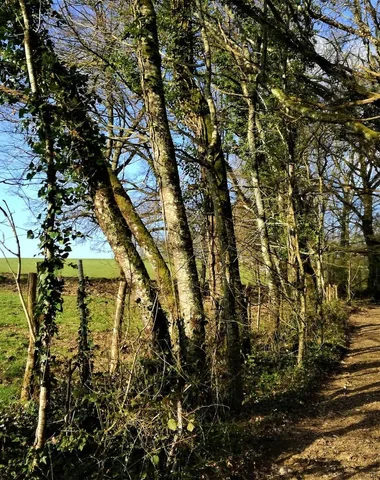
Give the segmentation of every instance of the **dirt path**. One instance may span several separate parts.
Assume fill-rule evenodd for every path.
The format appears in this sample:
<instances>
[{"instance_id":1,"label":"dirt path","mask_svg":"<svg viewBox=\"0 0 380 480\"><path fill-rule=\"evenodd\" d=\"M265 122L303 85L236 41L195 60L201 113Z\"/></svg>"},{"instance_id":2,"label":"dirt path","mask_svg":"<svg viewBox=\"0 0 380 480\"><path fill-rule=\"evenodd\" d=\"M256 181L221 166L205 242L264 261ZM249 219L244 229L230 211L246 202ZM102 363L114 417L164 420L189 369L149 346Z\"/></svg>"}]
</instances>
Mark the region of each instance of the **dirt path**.
<instances>
[{"instance_id":1,"label":"dirt path","mask_svg":"<svg viewBox=\"0 0 380 480\"><path fill-rule=\"evenodd\" d=\"M269 479L315 480L320 479L359 480L380 479L380 307L368 309L352 316L350 321L354 328L351 345L339 371L321 392L313 409L313 415L300 421L291 431L274 442L271 450L275 457L271 472L260 477Z\"/></svg>"}]
</instances>

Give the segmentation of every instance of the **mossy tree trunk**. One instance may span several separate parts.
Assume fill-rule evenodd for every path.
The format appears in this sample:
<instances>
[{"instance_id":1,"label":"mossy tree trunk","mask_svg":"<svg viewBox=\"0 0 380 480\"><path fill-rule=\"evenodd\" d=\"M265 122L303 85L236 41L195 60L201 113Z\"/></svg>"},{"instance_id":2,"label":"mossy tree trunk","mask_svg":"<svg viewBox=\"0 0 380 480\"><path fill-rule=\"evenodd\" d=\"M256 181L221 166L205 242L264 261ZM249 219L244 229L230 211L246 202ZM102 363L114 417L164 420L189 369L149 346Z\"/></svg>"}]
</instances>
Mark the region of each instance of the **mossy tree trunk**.
<instances>
[{"instance_id":1,"label":"mossy tree trunk","mask_svg":"<svg viewBox=\"0 0 380 480\"><path fill-rule=\"evenodd\" d=\"M363 207L363 211L361 221L362 230L367 249L368 267L368 273L367 290L369 295L374 302L380 302L380 241L376 235L374 230L373 213L374 208L373 203L373 187L370 180L365 160L362 158L361 165L361 177L363 184L363 188L361 196Z\"/></svg>"},{"instance_id":2,"label":"mossy tree trunk","mask_svg":"<svg viewBox=\"0 0 380 480\"><path fill-rule=\"evenodd\" d=\"M128 285L125 278L121 278L119 282L119 286L116 301L116 305L112 335L110 355L110 365L109 370L110 374L114 374L117 370L119 363L120 341L122 332L122 328L124 316L125 304L126 296Z\"/></svg>"},{"instance_id":3,"label":"mossy tree trunk","mask_svg":"<svg viewBox=\"0 0 380 480\"><path fill-rule=\"evenodd\" d=\"M190 351L194 345L197 353L194 357L199 362L204 364L205 320L200 287L191 237L181 190L178 170L173 142L168 123L161 70L161 60L157 33L156 16L152 0L136 0L136 15L139 31L137 37L138 55L141 81L153 155L155 171L158 181L163 213L168 239L168 251L173 267L173 276L175 280L178 293L179 315L184 324L184 330L189 341Z\"/></svg>"},{"instance_id":4,"label":"mossy tree trunk","mask_svg":"<svg viewBox=\"0 0 380 480\"><path fill-rule=\"evenodd\" d=\"M98 223L103 231L126 278L133 280L134 288L144 324L152 339L152 349L158 348L170 362L171 356L171 344L168 321L158 299L158 295L152 287L149 276L143 261L136 248L131 237L131 233L115 201L111 185L104 182L107 177L107 168L104 164L103 173L99 167L93 174L99 176L99 183L92 186L94 208ZM92 185L96 179L93 175L89 180ZM83 175L87 173L84 168Z\"/></svg>"},{"instance_id":5,"label":"mossy tree trunk","mask_svg":"<svg viewBox=\"0 0 380 480\"><path fill-rule=\"evenodd\" d=\"M151 265L154 272L160 302L165 311L169 316L173 323L178 316L178 309L176 299L175 284L171 276L170 271L155 241L136 210L129 196L123 187L115 172L110 168L108 168L109 176L116 202L121 212L139 246L143 249L147 259Z\"/></svg>"},{"instance_id":6,"label":"mossy tree trunk","mask_svg":"<svg viewBox=\"0 0 380 480\"><path fill-rule=\"evenodd\" d=\"M226 163L222 147L215 105L211 91L211 51L203 20L202 5L194 1L172 0L172 24L175 31L173 38L172 65L176 83L178 108L182 109L181 120L193 133L197 144L199 161L201 163L206 185L206 195L209 200L210 225L211 255L211 267L215 268L209 275L209 279L215 282L214 297L216 320L224 323L226 332L229 384L229 401L231 409L235 411L239 410L242 398L242 389L240 373L241 363L240 355L242 347L238 322L242 323L243 349L244 353L250 352L250 341L248 321L242 284L240 278L239 265L231 204L228 187ZM206 64L205 84L203 92L194 80L194 61L193 54L194 36L192 17L195 9L201 24L201 36Z\"/></svg>"}]
</instances>

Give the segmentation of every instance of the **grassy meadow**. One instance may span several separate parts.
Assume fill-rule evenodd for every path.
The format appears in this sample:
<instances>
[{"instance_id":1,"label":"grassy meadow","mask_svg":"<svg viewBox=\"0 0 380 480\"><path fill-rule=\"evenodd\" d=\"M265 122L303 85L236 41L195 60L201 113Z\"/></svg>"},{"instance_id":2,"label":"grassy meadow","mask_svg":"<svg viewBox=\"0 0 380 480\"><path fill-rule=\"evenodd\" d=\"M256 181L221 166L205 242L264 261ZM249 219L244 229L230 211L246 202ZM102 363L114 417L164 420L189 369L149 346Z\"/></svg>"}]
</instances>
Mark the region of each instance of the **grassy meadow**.
<instances>
[{"instance_id":1,"label":"grassy meadow","mask_svg":"<svg viewBox=\"0 0 380 480\"><path fill-rule=\"evenodd\" d=\"M12 282L2 282L2 274L9 274L9 268L5 259L0 259L0 405L9 403L13 398L18 398L23 375L28 345L28 330L26 320L15 288ZM115 261L111 259L83 259L84 271L90 280L88 303L91 317L90 326L94 347L95 364L97 369L103 369L108 367L108 360L115 305L115 300L118 284L119 269ZM76 304L76 279L69 281L69 294L64 295L63 311L58 317L59 332L53 343L52 352L56 359L56 368L63 368L66 361L70 358L74 357L77 351L77 334L79 323L79 315ZM22 273L35 272L38 259L34 258L22 259ZM70 266L70 263L76 264L78 260L71 260L62 271L63 277L77 277L77 269ZM133 305L126 309L126 326L130 325L128 318L136 318ZM11 269L17 269L16 259L10 259ZM100 282L101 278L110 279L104 283Z\"/></svg>"},{"instance_id":2,"label":"grassy meadow","mask_svg":"<svg viewBox=\"0 0 380 480\"><path fill-rule=\"evenodd\" d=\"M85 275L90 278L118 278L120 271L119 267L114 259L83 259L83 266ZM37 262L43 260L38 258L26 258L22 260L22 273L25 274L37 271ZM61 273L65 277L77 277L77 270L75 266L77 263L77 259L69 259ZM9 273L9 267L7 261L9 261L11 268L15 271L17 268L17 258L8 259L0 258L0 275L3 273ZM243 283L253 282L255 274L243 266L240 269ZM146 260L145 263L146 268L151 278L154 278L152 267ZM199 264L197 268L201 268Z\"/></svg>"},{"instance_id":3,"label":"grassy meadow","mask_svg":"<svg viewBox=\"0 0 380 480\"><path fill-rule=\"evenodd\" d=\"M28 344L28 331L25 317L21 307L18 295L12 281L9 281L9 267L5 259L0 259L0 403L8 403L13 398L18 398L24 369ZM91 327L95 349L95 362L98 369L107 368L109 350L119 273L119 269L114 259L83 259L84 273L90 280L90 286L89 307L91 315ZM54 339L53 352L57 359L57 364L63 365L66 360L75 355L77 348L76 340L79 321L79 316L76 305L76 280L72 278L66 282L69 287L64 298L64 308L58 319L59 329L59 335ZM126 311L126 323L135 331L139 315L132 301ZM22 273L36 272L38 258L24 258L22 262ZM61 273L65 277L77 277L77 269L71 265L77 265L77 259L69 260ZM10 265L14 271L17 267L17 259L9 259ZM150 266L147 262L146 266L150 275L152 274ZM249 277L249 272L242 272L244 277ZM7 283L3 282L5 273L8 279ZM102 285L101 278L108 280Z\"/></svg>"},{"instance_id":4,"label":"grassy meadow","mask_svg":"<svg viewBox=\"0 0 380 480\"><path fill-rule=\"evenodd\" d=\"M28 331L25 317L20 305L18 295L13 292L0 291L0 308L2 313L0 317L0 403L7 403L14 398L18 397L22 380L28 344ZM114 309L114 301L110 298L93 296L88 299L91 316L91 330L95 349L94 354L99 364L100 358L103 364L99 368L107 368L108 362L108 350L112 328ZM58 317L59 332L53 343L52 352L56 359L57 365L61 365L76 354L77 348L76 340L79 322L79 315L77 311L75 296L64 296L64 311Z\"/></svg>"},{"instance_id":5,"label":"grassy meadow","mask_svg":"<svg viewBox=\"0 0 380 480\"><path fill-rule=\"evenodd\" d=\"M117 278L119 275L119 267L114 259L83 259L84 274L90 278ZM26 258L22 260L22 273L24 274L37 271L37 263L43 259L35 258ZM61 272L64 277L77 277L77 270L73 265L77 264L77 259L69 259L67 262L62 272ZM13 270L17 270L17 259L15 258L8 259L0 258L0 274L10 272L8 262Z\"/></svg>"}]
</instances>

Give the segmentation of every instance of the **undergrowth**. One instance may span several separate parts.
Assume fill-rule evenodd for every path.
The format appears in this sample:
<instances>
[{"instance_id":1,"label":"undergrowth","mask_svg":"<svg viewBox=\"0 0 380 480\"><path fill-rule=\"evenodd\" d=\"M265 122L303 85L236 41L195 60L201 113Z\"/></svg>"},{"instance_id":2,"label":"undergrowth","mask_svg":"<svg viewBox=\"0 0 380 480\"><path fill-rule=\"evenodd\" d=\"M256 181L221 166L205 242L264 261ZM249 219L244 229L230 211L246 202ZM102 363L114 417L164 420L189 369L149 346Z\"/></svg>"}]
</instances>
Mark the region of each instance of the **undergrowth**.
<instances>
[{"instance_id":1,"label":"undergrowth","mask_svg":"<svg viewBox=\"0 0 380 480\"><path fill-rule=\"evenodd\" d=\"M15 403L3 409L0 415L0 478L33 480L44 479L98 480L103 479L193 479L241 478L238 472L252 463L260 448L257 439L268 432L279 417L284 424L286 414L297 412L328 373L337 366L347 344L347 312L340 303L325 305L325 315L323 343L314 341L313 331L309 332L307 354L302 368L297 367L294 352L287 347L288 343L274 351L257 345L245 362L243 371L245 398L242 415L233 419L212 402L200 406L191 401L191 383L187 384L179 395L176 370L163 372L162 367L154 361L137 361L135 365L113 377L103 374L94 375L91 389L81 388L74 378L70 395L66 379L57 379L51 404L46 447L42 452L35 452L32 447L37 413L36 405L31 401L26 407ZM178 412L179 404L182 410L179 418Z\"/></svg>"}]
</instances>

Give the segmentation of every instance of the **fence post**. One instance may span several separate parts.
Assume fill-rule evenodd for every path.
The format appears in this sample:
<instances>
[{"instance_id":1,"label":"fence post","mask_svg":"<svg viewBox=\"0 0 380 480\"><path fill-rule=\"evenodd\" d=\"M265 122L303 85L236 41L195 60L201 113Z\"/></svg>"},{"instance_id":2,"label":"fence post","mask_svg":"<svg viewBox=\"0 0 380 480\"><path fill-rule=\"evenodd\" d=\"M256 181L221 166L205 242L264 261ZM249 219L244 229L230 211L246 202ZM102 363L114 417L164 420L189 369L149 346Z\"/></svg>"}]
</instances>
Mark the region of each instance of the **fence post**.
<instances>
[{"instance_id":1,"label":"fence post","mask_svg":"<svg viewBox=\"0 0 380 480\"><path fill-rule=\"evenodd\" d=\"M78 260L78 277L79 281L77 293L77 304L80 316L80 325L78 333L78 359L80 374L82 385L85 385L89 383L91 375L91 353L89 344L88 333L89 333L88 328L89 314L86 302L86 283L84 275L82 260Z\"/></svg>"},{"instance_id":2,"label":"fence post","mask_svg":"<svg viewBox=\"0 0 380 480\"><path fill-rule=\"evenodd\" d=\"M31 336L29 334L29 343L27 355L27 358L24 375L21 392L21 401L28 401L32 397L33 391L33 387L36 365L36 345ZM37 292L37 274L33 272L28 274L27 299L27 309L29 317L36 333L36 337L38 336L39 324L38 320L35 314L35 307Z\"/></svg>"}]
</instances>

